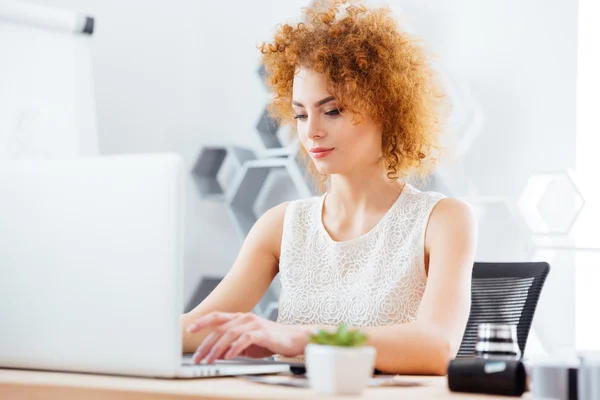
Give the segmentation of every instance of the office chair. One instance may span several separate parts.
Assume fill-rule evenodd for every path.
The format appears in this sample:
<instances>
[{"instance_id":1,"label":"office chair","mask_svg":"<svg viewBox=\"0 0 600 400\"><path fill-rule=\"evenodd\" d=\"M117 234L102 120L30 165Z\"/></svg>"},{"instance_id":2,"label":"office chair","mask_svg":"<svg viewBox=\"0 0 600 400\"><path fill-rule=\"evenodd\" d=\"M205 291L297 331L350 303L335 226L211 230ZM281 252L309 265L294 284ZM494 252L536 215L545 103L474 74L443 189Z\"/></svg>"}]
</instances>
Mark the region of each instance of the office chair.
<instances>
[{"instance_id":1,"label":"office chair","mask_svg":"<svg viewBox=\"0 0 600 400\"><path fill-rule=\"evenodd\" d=\"M472 295L470 315L457 357L467 357L475 355L475 347L477 340L477 331L479 323L494 323L513 324L517 326L517 342L523 355L539 297L550 268L549 264L545 262L529 262L497 263L475 262L472 274Z\"/></svg>"}]
</instances>

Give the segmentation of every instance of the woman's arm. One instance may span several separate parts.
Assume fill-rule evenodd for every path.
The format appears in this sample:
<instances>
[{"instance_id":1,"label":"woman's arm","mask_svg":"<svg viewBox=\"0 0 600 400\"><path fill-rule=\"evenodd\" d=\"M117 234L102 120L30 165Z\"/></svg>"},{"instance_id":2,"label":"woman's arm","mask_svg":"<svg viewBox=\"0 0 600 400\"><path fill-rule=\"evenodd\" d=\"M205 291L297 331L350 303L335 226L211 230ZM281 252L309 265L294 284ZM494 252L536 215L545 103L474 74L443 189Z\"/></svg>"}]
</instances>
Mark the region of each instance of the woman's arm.
<instances>
[{"instance_id":1,"label":"woman's arm","mask_svg":"<svg viewBox=\"0 0 600 400\"><path fill-rule=\"evenodd\" d=\"M370 328L364 328L365 333L370 337L368 343L377 349L376 368L386 372L402 374L427 374L444 375L447 371L448 362L456 356L463 337L470 311L471 297L471 277L477 243L477 226L476 219L467 204L454 199L443 199L436 206L431 214L426 233L425 255L428 260L428 279L416 321L412 323Z\"/></svg>"},{"instance_id":2,"label":"woman's arm","mask_svg":"<svg viewBox=\"0 0 600 400\"><path fill-rule=\"evenodd\" d=\"M183 352L193 352L213 329L209 329L193 334L189 333L185 330L191 323L201 317L214 311L236 313L243 313L250 312L262 297L278 272L279 256L283 226L283 222L288 203L282 203L263 214L251 229L244 242L237 258L231 269L217 287L193 310L181 316L181 323L183 342Z\"/></svg>"}]
</instances>

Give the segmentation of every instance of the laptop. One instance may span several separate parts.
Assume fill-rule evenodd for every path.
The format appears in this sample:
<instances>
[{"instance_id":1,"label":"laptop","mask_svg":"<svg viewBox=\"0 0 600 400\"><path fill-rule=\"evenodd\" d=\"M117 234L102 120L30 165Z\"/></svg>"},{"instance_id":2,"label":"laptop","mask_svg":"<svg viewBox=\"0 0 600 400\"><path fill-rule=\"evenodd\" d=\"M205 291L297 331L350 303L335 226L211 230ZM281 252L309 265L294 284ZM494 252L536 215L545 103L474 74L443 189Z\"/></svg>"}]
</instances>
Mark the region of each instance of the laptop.
<instances>
[{"instance_id":1,"label":"laptop","mask_svg":"<svg viewBox=\"0 0 600 400\"><path fill-rule=\"evenodd\" d=\"M119 155L63 160L24 160L0 162L0 359L0 367L7 368L66 371L151 377L180 378L276 373L289 371L290 364L265 360L237 359L195 366L182 355L180 316L184 309L183 289L184 167L180 156L173 154L145 154L141 155Z\"/></svg>"}]
</instances>

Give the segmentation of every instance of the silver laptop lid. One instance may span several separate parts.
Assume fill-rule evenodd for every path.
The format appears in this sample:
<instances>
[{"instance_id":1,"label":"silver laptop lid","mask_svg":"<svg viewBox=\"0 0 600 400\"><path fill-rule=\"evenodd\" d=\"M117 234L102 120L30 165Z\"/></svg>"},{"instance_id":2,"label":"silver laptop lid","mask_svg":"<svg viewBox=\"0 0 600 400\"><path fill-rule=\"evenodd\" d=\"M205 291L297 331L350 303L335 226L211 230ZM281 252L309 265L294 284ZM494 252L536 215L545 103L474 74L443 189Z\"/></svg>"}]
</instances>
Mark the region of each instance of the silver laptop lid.
<instances>
[{"instance_id":1,"label":"silver laptop lid","mask_svg":"<svg viewBox=\"0 0 600 400\"><path fill-rule=\"evenodd\" d=\"M179 316L183 310L183 167L181 157L172 154L112 156L71 160L0 162L0 366L10 367L158 376L171 376L181 366L181 336Z\"/></svg>"}]
</instances>

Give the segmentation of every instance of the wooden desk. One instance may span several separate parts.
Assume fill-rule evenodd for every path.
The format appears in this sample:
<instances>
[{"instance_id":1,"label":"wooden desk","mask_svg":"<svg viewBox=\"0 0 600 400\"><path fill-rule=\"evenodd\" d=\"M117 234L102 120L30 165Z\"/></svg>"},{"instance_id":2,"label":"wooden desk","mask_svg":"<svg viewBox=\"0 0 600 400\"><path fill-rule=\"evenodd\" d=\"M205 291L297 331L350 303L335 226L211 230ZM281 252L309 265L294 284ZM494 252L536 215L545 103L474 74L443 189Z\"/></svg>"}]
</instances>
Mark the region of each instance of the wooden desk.
<instances>
[{"instance_id":1,"label":"wooden desk","mask_svg":"<svg viewBox=\"0 0 600 400\"><path fill-rule=\"evenodd\" d=\"M122 400L182 400L193 399L197 400L220 399L325 399L333 396L319 395L309 389L266 385L252 382L237 378L209 378L185 380L172 380L118 377L98 375L17 370L0 369L0 399L20 400L25 399L48 400L61 399L76 399L95 400L99 399ZM400 380L419 383L418 387L387 387L367 388L362 396L336 396L335 399L380 399L384 398L403 399L474 399L506 400L506 397L453 393L448 390L445 377L424 377L398 376ZM527 392L522 398L531 398Z\"/></svg>"}]
</instances>

